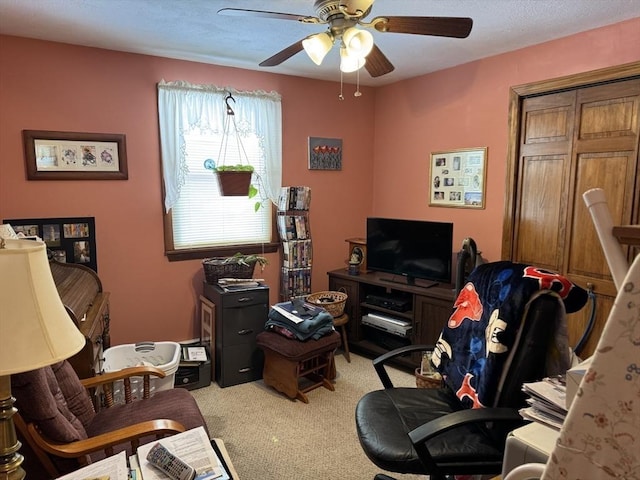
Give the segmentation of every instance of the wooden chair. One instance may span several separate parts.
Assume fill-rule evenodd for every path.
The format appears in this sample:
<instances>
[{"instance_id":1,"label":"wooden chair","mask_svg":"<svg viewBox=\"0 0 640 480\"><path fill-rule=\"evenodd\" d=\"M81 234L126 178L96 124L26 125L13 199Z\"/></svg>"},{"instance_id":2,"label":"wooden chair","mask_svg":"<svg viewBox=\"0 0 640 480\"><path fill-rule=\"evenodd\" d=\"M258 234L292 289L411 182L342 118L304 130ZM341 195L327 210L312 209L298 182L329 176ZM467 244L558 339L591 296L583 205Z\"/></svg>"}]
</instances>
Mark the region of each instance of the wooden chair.
<instances>
[{"instance_id":1,"label":"wooden chair","mask_svg":"<svg viewBox=\"0 0 640 480\"><path fill-rule=\"evenodd\" d=\"M154 367L133 367L81 380L66 360L51 366L12 376L12 391L18 412L14 417L20 439L25 445L25 469L32 478L39 478L36 472L56 477L93 461L127 450L130 455L142 444L170 435L200 426L207 428L203 417L194 399L186 389L169 389L150 394L150 377L155 376L161 378L165 376L163 371ZM114 381L123 381L125 402L117 405L113 397ZM143 377L143 387L140 399L134 399L131 387L131 377ZM90 391L97 392L102 400L100 409L96 411L91 400Z\"/></svg>"}]
</instances>

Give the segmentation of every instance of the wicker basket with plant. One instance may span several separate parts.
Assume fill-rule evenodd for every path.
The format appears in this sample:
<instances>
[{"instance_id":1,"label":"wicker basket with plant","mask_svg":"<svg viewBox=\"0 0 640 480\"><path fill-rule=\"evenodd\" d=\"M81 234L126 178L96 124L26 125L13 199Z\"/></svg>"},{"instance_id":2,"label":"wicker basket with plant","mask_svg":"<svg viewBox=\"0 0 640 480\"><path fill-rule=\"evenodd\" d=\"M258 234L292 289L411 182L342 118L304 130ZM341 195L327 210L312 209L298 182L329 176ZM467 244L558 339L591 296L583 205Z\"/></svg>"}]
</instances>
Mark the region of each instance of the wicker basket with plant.
<instances>
[{"instance_id":1,"label":"wicker basket with plant","mask_svg":"<svg viewBox=\"0 0 640 480\"><path fill-rule=\"evenodd\" d=\"M237 253L230 257L214 257L205 259L202 263L207 284L216 284L220 278L239 278L244 279L252 278L256 263L264 267L268 262L266 258L255 254L247 255Z\"/></svg>"}]
</instances>

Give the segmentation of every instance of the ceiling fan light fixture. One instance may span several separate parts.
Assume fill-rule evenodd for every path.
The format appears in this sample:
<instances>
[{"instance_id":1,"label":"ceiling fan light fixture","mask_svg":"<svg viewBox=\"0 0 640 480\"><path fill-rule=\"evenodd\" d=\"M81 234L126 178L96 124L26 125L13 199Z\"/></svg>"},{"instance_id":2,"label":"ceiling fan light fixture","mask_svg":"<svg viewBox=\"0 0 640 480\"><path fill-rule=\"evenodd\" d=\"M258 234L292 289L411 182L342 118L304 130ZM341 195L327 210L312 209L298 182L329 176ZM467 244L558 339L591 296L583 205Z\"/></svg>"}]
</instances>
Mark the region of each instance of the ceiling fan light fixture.
<instances>
[{"instance_id":1,"label":"ceiling fan light fixture","mask_svg":"<svg viewBox=\"0 0 640 480\"><path fill-rule=\"evenodd\" d=\"M357 56L364 59L371 51L374 43L372 34L366 30L359 29L355 27L349 27L344 33L342 39L345 46L350 56Z\"/></svg>"},{"instance_id":2,"label":"ceiling fan light fixture","mask_svg":"<svg viewBox=\"0 0 640 480\"><path fill-rule=\"evenodd\" d=\"M326 55L331 49L333 45L333 37L327 32L311 35L302 41L303 48L309 57L316 65L320 65Z\"/></svg>"},{"instance_id":3,"label":"ceiling fan light fixture","mask_svg":"<svg viewBox=\"0 0 640 480\"><path fill-rule=\"evenodd\" d=\"M365 57L360 57L355 55L351 55L345 47L340 47L340 55L341 59L340 66L340 70L344 73L349 73L357 71L365 65L366 61Z\"/></svg>"}]
</instances>

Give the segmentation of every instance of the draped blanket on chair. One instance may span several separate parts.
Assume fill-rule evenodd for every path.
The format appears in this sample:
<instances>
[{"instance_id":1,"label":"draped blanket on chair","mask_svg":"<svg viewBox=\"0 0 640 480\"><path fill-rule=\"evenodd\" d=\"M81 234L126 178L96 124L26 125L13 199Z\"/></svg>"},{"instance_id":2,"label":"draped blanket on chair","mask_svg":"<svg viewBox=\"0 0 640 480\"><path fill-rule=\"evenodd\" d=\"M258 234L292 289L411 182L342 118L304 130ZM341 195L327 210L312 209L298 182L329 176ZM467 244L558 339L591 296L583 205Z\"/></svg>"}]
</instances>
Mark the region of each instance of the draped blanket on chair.
<instances>
[{"instance_id":1,"label":"draped blanket on chair","mask_svg":"<svg viewBox=\"0 0 640 480\"><path fill-rule=\"evenodd\" d=\"M528 265L502 261L479 265L472 273L454 303L453 311L436 345L434 353L434 363L448 385L466 407L476 408L493 405L503 369L511 356L511 351L525 317L529 301L539 294L552 292L563 302L565 311L571 313L580 310L586 303L588 296L586 291L559 274ZM569 345L566 336L566 324L558 325L559 319L549 318L549 328L559 329L556 340L560 340L555 353L561 357L567 357L566 361L559 361L563 372L568 366ZM459 329L467 330L466 334L460 334Z\"/></svg>"}]
</instances>

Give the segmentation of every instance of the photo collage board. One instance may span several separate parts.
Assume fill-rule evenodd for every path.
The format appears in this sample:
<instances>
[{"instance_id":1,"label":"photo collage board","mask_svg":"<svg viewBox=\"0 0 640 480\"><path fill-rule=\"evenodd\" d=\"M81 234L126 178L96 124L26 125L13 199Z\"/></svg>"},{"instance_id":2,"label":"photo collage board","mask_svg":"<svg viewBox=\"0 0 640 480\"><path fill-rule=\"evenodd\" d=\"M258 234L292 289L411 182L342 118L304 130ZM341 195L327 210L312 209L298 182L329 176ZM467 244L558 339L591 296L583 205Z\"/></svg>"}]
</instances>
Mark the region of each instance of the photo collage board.
<instances>
[{"instance_id":1,"label":"photo collage board","mask_svg":"<svg viewBox=\"0 0 640 480\"><path fill-rule=\"evenodd\" d=\"M61 263L72 263L84 265L97 272L96 242L95 231L95 217L70 217L64 218L11 219L4 219L3 223L10 224L16 233L21 233L28 237L40 237L46 244L50 256Z\"/></svg>"},{"instance_id":2,"label":"photo collage board","mask_svg":"<svg viewBox=\"0 0 640 480\"><path fill-rule=\"evenodd\" d=\"M431 163L430 167L431 179L429 204L433 206L441 206L471 208L485 208L486 157L488 152L485 146L480 148L464 149L442 152L435 152L431 154Z\"/></svg>"}]
</instances>

